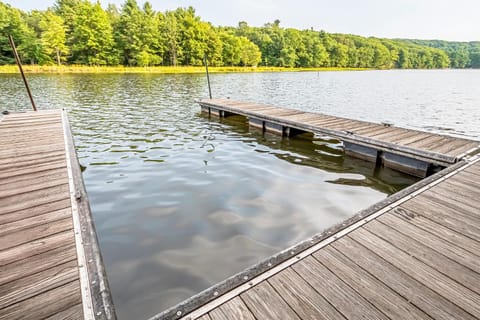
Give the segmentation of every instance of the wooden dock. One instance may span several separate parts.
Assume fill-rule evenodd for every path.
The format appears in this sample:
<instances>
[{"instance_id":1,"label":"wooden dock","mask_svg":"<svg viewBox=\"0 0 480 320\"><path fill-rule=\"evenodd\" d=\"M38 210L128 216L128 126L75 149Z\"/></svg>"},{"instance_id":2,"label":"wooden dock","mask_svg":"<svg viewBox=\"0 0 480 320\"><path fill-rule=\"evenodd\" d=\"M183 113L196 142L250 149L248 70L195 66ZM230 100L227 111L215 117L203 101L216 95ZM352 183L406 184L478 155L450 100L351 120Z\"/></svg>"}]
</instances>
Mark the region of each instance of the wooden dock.
<instances>
[{"instance_id":1,"label":"wooden dock","mask_svg":"<svg viewBox=\"0 0 480 320\"><path fill-rule=\"evenodd\" d=\"M294 247L290 248L170 309L152 319L216 320L239 319L480 319L480 202L480 157L474 157L458 163L408 188L365 210L348 220Z\"/></svg>"},{"instance_id":2,"label":"wooden dock","mask_svg":"<svg viewBox=\"0 0 480 320\"><path fill-rule=\"evenodd\" d=\"M9 114L0 118L0 213L0 319L116 319L115 313L96 237L95 231L67 117L65 112L57 110Z\"/></svg>"},{"instance_id":3,"label":"wooden dock","mask_svg":"<svg viewBox=\"0 0 480 320\"><path fill-rule=\"evenodd\" d=\"M425 177L459 161L466 156L480 150L480 142L442 135L419 131L395 127L389 124L380 124L337 117L321 114L254 103L242 102L226 99L205 99L199 101L202 111L215 116L224 117L232 115L241 115L247 117L250 125L265 131L287 136L291 136L307 132L331 136L336 138L343 142L346 153L367 160L420 177Z\"/></svg>"}]
</instances>

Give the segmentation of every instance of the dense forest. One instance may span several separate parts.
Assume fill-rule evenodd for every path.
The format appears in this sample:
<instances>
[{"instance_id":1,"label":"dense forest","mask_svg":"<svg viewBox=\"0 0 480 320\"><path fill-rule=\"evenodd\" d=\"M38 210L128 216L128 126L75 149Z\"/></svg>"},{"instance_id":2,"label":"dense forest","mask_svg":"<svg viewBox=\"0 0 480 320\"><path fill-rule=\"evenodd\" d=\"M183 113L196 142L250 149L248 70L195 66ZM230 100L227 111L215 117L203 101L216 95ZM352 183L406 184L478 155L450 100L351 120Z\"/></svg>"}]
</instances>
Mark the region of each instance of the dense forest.
<instances>
[{"instance_id":1,"label":"dense forest","mask_svg":"<svg viewBox=\"0 0 480 320\"><path fill-rule=\"evenodd\" d=\"M148 1L141 6L134 0L126 0L120 8L113 5L103 8L99 3L86 0L57 0L53 7L44 11L24 12L0 1L0 64L13 64L14 60L8 42L7 35L11 34L15 40L22 59L25 63L40 64L118 65L135 66L178 65L201 65L205 54L212 66L254 66L307 67L392 68L480 68L480 42L456 42L397 39L384 39L311 30L301 30L281 27L278 20L260 27L253 27L242 21L235 27L216 27L197 16L193 8L179 8L173 11L155 12Z\"/></svg>"}]
</instances>

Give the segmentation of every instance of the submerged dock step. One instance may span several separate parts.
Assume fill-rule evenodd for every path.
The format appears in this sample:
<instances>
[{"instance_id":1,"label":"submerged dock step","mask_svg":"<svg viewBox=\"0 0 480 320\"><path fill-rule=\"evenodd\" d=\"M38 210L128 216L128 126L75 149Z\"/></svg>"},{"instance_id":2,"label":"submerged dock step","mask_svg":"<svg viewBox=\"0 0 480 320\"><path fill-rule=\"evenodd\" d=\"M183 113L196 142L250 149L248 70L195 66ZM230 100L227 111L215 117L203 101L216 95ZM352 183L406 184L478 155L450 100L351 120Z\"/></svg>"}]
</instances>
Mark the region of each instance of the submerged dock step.
<instances>
[{"instance_id":1,"label":"submerged dock step","mask_svg":"<svg viewBox=\"0 0 480 320\"><path fill-rule=\"evenodd\" d=\"M0 217L0 319L115 319L115 313L97 241L90 210L66 114L63 110L9 114L0 119Z\"/></svg>"},{"instance_id":2,"label":"submerged dock step","mask_svg":"<svg viewBox=\"0 0 480 320\"><path fill-rule=\"evenodd\" d=\"M202 111L214 116L225 117L231 115L241 115L247 117L251 126L269 132L287 136L291 136L307 132L332 136L342 141L347 154L370 161L380 163L391 168L417 176L424 177L440 169L455 163L466 156L480 150L480 141L476 141L408 129L400 128L387 124L380 124L337 117L322 114L253 103L236 101L228 99L205 99L199 101Z\"/></svg>"}]
</instances>

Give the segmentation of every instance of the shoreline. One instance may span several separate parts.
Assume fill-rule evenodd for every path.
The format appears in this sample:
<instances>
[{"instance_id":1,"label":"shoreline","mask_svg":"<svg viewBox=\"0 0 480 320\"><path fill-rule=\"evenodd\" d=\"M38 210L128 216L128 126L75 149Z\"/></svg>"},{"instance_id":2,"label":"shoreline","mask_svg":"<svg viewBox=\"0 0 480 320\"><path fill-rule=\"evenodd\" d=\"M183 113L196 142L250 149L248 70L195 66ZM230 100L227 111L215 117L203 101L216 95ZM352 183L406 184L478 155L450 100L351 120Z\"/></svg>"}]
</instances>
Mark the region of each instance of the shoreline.
<instances>
[{"instance_id":1,"label":"shoreline","mask_svg":"<svg viewBox=\"0 0 480 320\"><path fill-rule=\"evenodd\" d=\"M29 65L22 65L23 69L25 73L34 74L73 74L92 73L115 74L129 73L162 74L201 74L205 73L205 66L166 66L144 67L105 66L87 66L73 65L51 66ZM275 67L215 67L209 66L209 73L253 73L276 72L310 72L315 71L319 72L334 71L358 71L375 70L367 68L337 68L333 67L311 68L297 68ZM0 74L11 74L19 72L17 65L0 65Z\"/></svg>"}]
</instances>

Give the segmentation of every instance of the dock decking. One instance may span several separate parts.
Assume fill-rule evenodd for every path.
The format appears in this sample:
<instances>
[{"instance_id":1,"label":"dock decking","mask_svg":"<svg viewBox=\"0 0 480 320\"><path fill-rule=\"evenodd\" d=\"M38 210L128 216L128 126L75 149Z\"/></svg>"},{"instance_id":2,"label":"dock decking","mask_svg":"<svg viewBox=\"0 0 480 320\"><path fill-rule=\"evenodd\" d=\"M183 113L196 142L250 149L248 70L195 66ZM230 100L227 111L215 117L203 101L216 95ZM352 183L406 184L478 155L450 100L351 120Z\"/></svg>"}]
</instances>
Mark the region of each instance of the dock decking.
<instances>
[{"instance_id":1,"label":"dock decking","mask_svg":"<svg viewBox=\"0 0 480 320\"><path fill-rule=\"evenodd\" d=\"M480 156L456 164L394 195L366 210L340 225L336 226L297 246L280 253L283 257L290 255L289 259L275 266L278 256L268 259L261 264L236 276L151 319L200 319L205 320L252 319L480 319L480 202ZM243 278L243 284L234 286ZM258 272L262 267L266 272Z\"/></svg>"},{"instance_id":2,"label":"dock decking","mask_svg":"<svg viewBox=\"0 0 480 320\"><path fill-rule=\"evenodd\" d=\"M115 319L115 314L93 224L67 117L65 112L57 110L10 114L0 118L0 160L0 319Z\"/></svg>"},{"instance_id":3,"label":"dock decking","mask_svg":"<svg viewBox=\"0 0 480 320\"><path fill-rule=\"evenodd\" d=\"M199 101L203 112L220 117L225 117L231 115L240 115L248 117L250 125L269 132L289 136L307 132L328 135L343 141L346 153L360 158L378 163L382 163L386 166L421 177L431 174L458 161L469 154L480 150L480 141L475 141L431 133L395 127L390 125L354 120L298 110L245 102L236 101L228 99L205 99Z\"/></svg>"}]
</instances>

